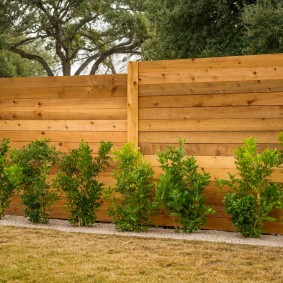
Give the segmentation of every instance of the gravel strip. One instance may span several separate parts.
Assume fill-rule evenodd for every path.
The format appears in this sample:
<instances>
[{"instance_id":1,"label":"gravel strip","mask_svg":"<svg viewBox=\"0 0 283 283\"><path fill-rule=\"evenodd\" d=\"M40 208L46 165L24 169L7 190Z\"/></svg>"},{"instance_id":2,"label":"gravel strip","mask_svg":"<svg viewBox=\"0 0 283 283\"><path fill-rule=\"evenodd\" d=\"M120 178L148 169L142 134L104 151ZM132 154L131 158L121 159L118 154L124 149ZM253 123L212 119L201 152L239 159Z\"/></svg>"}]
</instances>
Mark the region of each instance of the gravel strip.
<instances>
[{"instance_id":1,"label":"gravel strip","mask_svg":"<svg viewBox=\"0 0 283 283\"><path fill-rule=\"evenodd\" d=\"M283 235L263 235L258 239L245 238L238 233L210 230L200 230L191 234L179 233L175 233L174 229L155 228L151 228L146 232L139 233L129 232L121 232L116 230L114 224L104 223L96 223L91 227L73 227L65 220L51 219L49 224L30 224L24 216L13 216L5 215L0 221L0 226L11 226L31 228L49 229L67 232L78 233L99 234L108 235L131 236L137 237L156 238L166 239L189 240L205 241L212 242L234 244L276 247L283 247Z\"/></svg>"}]
</instances>

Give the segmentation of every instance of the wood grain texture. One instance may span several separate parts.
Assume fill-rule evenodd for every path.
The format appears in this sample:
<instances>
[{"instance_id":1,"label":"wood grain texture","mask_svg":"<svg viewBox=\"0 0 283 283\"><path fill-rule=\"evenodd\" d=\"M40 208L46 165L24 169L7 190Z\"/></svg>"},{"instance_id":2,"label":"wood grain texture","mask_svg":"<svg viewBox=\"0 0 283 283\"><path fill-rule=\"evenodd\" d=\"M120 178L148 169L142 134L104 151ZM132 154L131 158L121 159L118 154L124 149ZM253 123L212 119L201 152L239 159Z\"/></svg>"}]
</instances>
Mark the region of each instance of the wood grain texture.
<instances>
[{"instance_id":1,"label":"wood grain texture","mask_svg":"<svg viewBox=\"0 0 283 283\"><path fill-rule=\"evenodd\" d=\"M210 68L211 69L191 70L190 69L177 71L173 70L164 71L160 72L144 73L139 73L139 81L140 85L160 84L185 83L190 83L194 82L198 83L203 82L218 82L231 81L231 79L244 82L245 81L252 81L278 79L282 79L283 73L283 67L256 67L254 68L228 69L223 70Z\"/></svg>"},{"instance_id":2,"label":"wood grain texture","mask_svg":"<svg viewBox=\"0 0 283 283\"><path fill-rule=\"evenodd\" d=\"M11 119L22 120L127 120L127 109L104 109L90 108L86 109L74 108L70 111L64 110L63 108L59 109L50 108L45 110L32 108L9 108L4 109L0 108L0 120L7 120Z\"/></svg>"},{"instance_id":3,"label":"wood grain texture","mask_svg":"<svg viewBox=\"0 0 283 283\"><path fill-rule=\"evenodd\" d=\"M243 118L248 119L260 119L283 118L283 106L240 106L238 107L198 107L176 108L143 108L139 109L139 116L141 120L158 119L178 119L176 120L185 119L239 119Z\"/></svg>"},{"instance_id":4,"label":"wood grain texture","mask_svg":"<svg viewBox=\"0 0 283 283\"><path fill-rule=\"evenodd\" d=\"M137 147L139 140L139 135L138 128L139 118L138 114L139 104L139 95L138 91L139 87L139 82L138 78L139 70L139 63L137 62L130 62L128 65L128 110L127 114L128 124L128 142L133 142Z\"/></svg>"},{"instance_id":5,"label":"wood grain texture","mask_svg":"<svg viewBox=\"0 0 283 283\"><path fill-rule=\"evenodd\" d=\"M71 87L67 84L59 87L53 87L47 86L43 87L29 87L13 88L10 86L2 87L0 84L0 98L3 99L51 99L62 98L60 99L69 98L81 98L105 97L127 97L127 85L105 85L83 86L79 86ZM0 81L1 84L1 78Z\"/></svg>"},{"instance_id":6,"label":"wood grain texture","mask_svg":"<svg viewBox=\"0 0 283 283\"><path fill-rule=\"evenodd\" d=\"M204 143L192 143L188 140L184 145L187 152L188 156L194 155L195 156L233 156L235 149L243 145L243 143L233 143L229 144L221 143L216 144ZM167 149L167 146L179 146L177 141L174 143L154 143L150 142L146 143L140 143L139 146L144 155L154 155L158 151ZM278 148L278 144L277 142L273 144L265 144L267 143L258 144L259 151L262 151L267 148Z\"/></svg>"},{"instance_id":7,"label":"wood grain texture","mask_svg":"<svg viewBox=\"0 0 283 283\"><path fill-rule=\"evenodd\" d=\"M140 132L140 143L161 143L165 144L172 143L178 143L178 139L185 139L185 141L189 143L212 144L224 144L243 143L244 139L252 136L260 143L269 143L278 144L278 138L277 140L278 132L276 131L249 131L225 132L221 131L201 132L175 132L170 131L166 132Z\"/></svg>"},{"instance_id":8,"label":"wood grain texture","mask_svg":"<svg viewBox=\"0 0 283 283\"><path fill-rule=\"evenodd\" d=\"M127 132L113 132L115 131L107 132L98 132L88 131L90 132L84 131L85 132L77 131L67 131L69 132L57 131L0 131L0 139L4 138L4 137L8 138L13 141L22 142L30 142L36 139L44 138L49 139L54 142L63 142L61 141L70 142L78 142L82 141L89 142L100 142L101 140L122 143L127 141Z\"/></svg>"},{"instance_id":9,"label":"wood grain texture","mask_svg":"<svg viewBox=\"0 0 283 283\"><path fill-rule=\"evenodd\" d=\"M240 81L230 80L232 81L210 82L195 82L181 83L177 81L171 84L159 84L139 85L139 96L174 95L195 95L218 94L229 94L252 93L266 93L283 92L283 79L282 79L260 80Z\"/></svg>"},{"instance_id":10,"label":"wood grain texture","mask_svg":"<svg viewBox=\"0 0 283 283\"><path fill-rule=\"evenodd\" d=\"M0 120L0 131L61 131L66 132L70 131L89 132L91 131L96 132L127 132L127 120Z\"/></svg>"},{"instance_id":11,"label":"wood grain texture","mask_svg":"<svg viewBox=\"0 0 283 283\"><path fill-rule=\"evenodd\" d=\"M228 69L232 68L236 69L249 68L266 67L283 66L283 54L274 54L270 55L258 55L236 56L205 58L182 59L171 61L173 60L150 61L140 62L140 73L150 73L158 71L177 71L188 70L219 69Z\"/></svg>"},{"instance_id":12,"label":"wood grain texture","mask_svg":"<svg viewBox=\"0 0 283 283\"><path fill-rule=\"evenodd\" d=\"M1 88L0 89L5 88L11 88L11 86L14 88L36 88L47 87L49 88L66 86L71 87L91 86L102 85L109 85L113 86L118 85L125 85L127 80L126 75L120 74L115 74L111 75L93 75L71 76L73 77L65 76L43 77L36 77L14 78L0 78L0 84Z\"/></svg>"},{"instance_id":13,"label":"wood grain texture","mask_svg":"<svg viewBox=\"0 0 283 283\"><path fill-rule=\"evenodd\" d=\"M223 94L212 94L194 95L190 94L184 95L180 95L162 96L158 95L152 96L143 96L139 98L139 108L172 108L195 107L215 106L219 107L258 106L279 105L283 105L283 92L275 92L267 94L265 93L257 93Z\"/></svg>"},{"instance_id":14,"label":"wood grain texture","mask_svg":"<svg viewBox=\"0 0 283 283\"><path fill-rule=\"evenodd\" d=\"M194 132L211 131L248 131L283 131L283 119L197 119L175 120L166 119L162 120L140 120L139 125L139 132L148 131L158 131L162 132L167 131L177 132L184 131Z\"/></svg>"}]
</instances>

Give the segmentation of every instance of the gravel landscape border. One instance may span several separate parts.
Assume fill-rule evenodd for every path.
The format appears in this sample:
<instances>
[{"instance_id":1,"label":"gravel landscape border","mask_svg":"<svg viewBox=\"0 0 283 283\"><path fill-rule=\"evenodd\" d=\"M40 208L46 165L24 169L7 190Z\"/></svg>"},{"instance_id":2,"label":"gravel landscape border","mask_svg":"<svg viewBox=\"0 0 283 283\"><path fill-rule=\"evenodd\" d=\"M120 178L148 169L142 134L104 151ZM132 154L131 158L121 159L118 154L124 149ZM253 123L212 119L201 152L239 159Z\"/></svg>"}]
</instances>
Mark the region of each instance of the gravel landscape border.
<instances>
[{"instance_id":1,"label":"gravel landscape border","mask_svg":"<svg viewBox=\"0 0 283 283\"><path fill-rule=\"evenodd\" d=\"M91 227L72 227L67 220L53 219L52 218L48 224L33 224L29 223L26 217L6 215L0 221L0 226L10 226L26 228L50 229L64 232L75 233L84 233L91 234L110 235L125 236L149 238L164 239L169 239L197 241L203 241L221 243L234 244L258 246L279 247L283 247L283 235L263 235L258 239L242 237L241 233L210 230L200 230L191 234L186 234L182 232L176 233L174 229L168 229L160 227L157 228L153 227L146 232L137 233L133 232L123 232L116 230L115 225L111 223L96 223Z\"/></svg>"}]
</instances>

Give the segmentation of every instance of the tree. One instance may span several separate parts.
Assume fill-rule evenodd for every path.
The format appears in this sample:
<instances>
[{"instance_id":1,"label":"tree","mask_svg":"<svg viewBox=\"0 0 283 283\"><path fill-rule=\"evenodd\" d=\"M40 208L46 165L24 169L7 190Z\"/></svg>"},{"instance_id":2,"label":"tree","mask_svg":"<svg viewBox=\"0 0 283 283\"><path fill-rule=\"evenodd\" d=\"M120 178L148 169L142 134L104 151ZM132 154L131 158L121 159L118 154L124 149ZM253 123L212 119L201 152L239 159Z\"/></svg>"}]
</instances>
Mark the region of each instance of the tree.
<instances>
[{"instance_id":1,"label":"tree","mask_svg":"<svg viewBox=\"0 0 283 283\"><path fill-rule=\"evenodd\" d=\"M34 45L40 45L42 50L51 50L53 56L60 67L63 75L79 75L89 67L89 74L95 74L103 63L113 69L111 57L116 54L138 54L141 45L147 37L147 23L143 14L143 1L122 0L118 1L102 0L97 1L89 0L24 0L20 1L12 0L1 0L0 9L3 12L0 20L0 26L5 33L8 50L19 55L23 58L39 62L49 76L55 75L54 69L48 64L48 60L41 54L35 52ZM73 73L72 69L74 66L77 68Z\"/></svg>"},{"instance_id":2,"label":"tree","mask_svg":"<svg viewBox=\"0 0 283 283\"><path fill-rule=\"evenodd\" d=\"M283 5L282 0L199 0L157 0L148 2L147 10L151 25L151 38L143 46L143 55L145 59L170 59L196 57L231 56L235 55L283 52Z\"/></svg>"},{"instance_id":3,"label":"tree","mask_svg":"<svg viewBox=\"0 0 283 283\"><path fill-rule=\"evenodd\" d=\"M245 42L244 53L251 54L278 53L283 52L283 2L280 0L258 0L258 2L254 5L245 6L245 8L242 14L242 18L243 24L245 28L244 36Z\"/></svg>"},{"instance_id":4,"label":"tree","mask_svg":"<svg viewBox=\"0 0 283 283\"><path fill-rule=\"evenodd\" d=\"M44 76L45 72L43 68L37 62L33 62L26 59L22 58L18 55L10 52L6 50L0 50L0 78L7 77L17 77L38 76Z\"/></svg>"}]
</instances>

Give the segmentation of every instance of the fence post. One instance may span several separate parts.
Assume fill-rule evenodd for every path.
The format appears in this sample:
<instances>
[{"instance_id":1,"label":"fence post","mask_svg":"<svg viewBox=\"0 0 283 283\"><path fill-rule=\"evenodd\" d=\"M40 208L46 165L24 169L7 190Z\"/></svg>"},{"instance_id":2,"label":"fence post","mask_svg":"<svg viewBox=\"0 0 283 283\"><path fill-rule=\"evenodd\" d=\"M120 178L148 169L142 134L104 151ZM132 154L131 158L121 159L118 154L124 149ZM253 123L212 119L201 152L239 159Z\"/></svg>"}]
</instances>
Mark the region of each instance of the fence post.
<instances>
[{"instance_id":1,"label":"fence post","mask_svg":"<svg viewBox=\"0 0 283 283\"><path fill-rule=\"evenodd\" d=\"M129 62L128 65L127 89L127 109L128 131L128 142L133 142L137 147L138 145L138 120L139 122L138 113L139 109L138 105L138 101L139 89L138 84L139 80L138 79L138 62Z\"/></svg>"}]
</instances>

